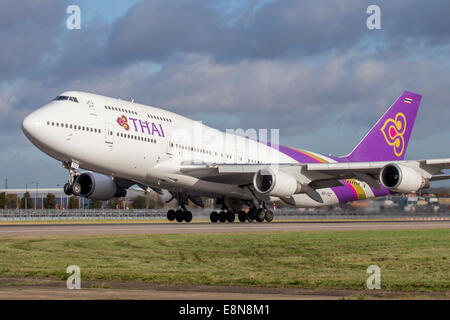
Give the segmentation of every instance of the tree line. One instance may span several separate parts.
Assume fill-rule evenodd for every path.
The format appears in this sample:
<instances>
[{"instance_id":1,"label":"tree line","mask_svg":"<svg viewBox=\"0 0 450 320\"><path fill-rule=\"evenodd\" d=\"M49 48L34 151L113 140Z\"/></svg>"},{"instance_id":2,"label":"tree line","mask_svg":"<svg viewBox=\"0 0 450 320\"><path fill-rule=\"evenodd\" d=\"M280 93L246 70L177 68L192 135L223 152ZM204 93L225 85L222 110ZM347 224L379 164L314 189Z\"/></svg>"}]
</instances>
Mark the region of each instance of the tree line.
<instances>
[{"instance_id":1,"label":"tree line","mask_svg":"<svg viewBox=\"0 0 450 320\"><path fill-rule=\"evenodd\" d=\"M90 199L87 205L88 209L100 209L105 207L111 209L151 209L163 207L164 203L160 197L147 194L144 196L138 196L130 203L125 203L122 198L114 198L106 202L106 207L103 201L95 200ZM0 195L0 209L34 209L35 205L34 200L28 191L21 198L16 194L7 194L3 191ZM41 203L36 203L36 208L53 209L57 209L58 207L55 194L49 193L43 198ZM81 208L81 204L77 196L68 197L67 209L77 209Z\"/></svg>"}]
</instances>

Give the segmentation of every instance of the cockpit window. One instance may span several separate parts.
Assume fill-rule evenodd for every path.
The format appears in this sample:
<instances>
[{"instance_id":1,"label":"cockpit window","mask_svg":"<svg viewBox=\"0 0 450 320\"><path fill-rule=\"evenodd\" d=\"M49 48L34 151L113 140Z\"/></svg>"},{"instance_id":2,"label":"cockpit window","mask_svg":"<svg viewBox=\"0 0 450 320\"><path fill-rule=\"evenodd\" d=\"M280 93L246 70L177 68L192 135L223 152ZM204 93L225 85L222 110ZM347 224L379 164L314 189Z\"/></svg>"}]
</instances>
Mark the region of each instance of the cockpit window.
<instances>
[{"instance_id":1,"label":"cockpit window","mask_svg":"<svg viewBox=\"0 0 450 320\"><path fill-rule=\"evenodd\" d=\"M53 100L56 101L63 100L67 100L72 101L78 103L78 99L76 97L62 96L58 96Z\"/></svg>"}]
</instances>

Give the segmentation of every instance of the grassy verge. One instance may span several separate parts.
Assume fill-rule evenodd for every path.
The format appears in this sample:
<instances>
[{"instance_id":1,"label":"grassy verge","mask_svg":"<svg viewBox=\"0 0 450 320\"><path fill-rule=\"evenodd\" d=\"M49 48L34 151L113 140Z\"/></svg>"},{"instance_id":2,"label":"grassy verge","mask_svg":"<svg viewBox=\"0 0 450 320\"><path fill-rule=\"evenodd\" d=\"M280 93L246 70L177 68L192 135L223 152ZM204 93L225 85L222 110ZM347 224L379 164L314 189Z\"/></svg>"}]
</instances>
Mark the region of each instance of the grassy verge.
<instances>
[{"instance_id":1,"label":"grassy verge","mask_svg":"<svg viewBox=\"0 0 450 320\"><path fill-rule=\"evenodd\" d=\"M174 284L245 285L280 287L346 289L366 290L367 266L375 264L381 268L381 285L383 290L402 291L450 291L450 229L435 230L364 231L336 232L292 232L213 234L151 235L84 236L68 237L14 238L0 238L0 278L42 278L65 279L69 276L65 272L67 266L74 264L81 268L82 279L90 280L139 281Z\"/></svg>"}]
</instances>

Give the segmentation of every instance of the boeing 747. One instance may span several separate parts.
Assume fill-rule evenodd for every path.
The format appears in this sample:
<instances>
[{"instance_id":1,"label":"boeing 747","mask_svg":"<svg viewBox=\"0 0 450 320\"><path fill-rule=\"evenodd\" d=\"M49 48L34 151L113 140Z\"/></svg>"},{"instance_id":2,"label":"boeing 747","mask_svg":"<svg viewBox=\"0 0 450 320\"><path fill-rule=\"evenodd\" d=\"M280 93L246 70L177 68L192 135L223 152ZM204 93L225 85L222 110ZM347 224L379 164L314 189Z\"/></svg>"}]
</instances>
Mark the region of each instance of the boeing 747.
<instances>
[{"instance_id":1,"label":"boeing 747","mask_svg":"<svg viewBox=\"0 0 450 320\"><path fill-rule=\"evenodd\" d=\"M167 201L174 199L178 200L178 210L168 210L167 217L171 220L191 222L193 216L187 207L189 199L196 205L203 206L202 197L214 198L221 207L220 212L212 211L210 215L211 222L235 222L236 215L241 222L263 221L272 222L274 215L269 204L278 201L297 207L312 207L327 206L388 195L393 192L405 193L416 192L429 186L431 181L450 179L442 170L450 168L450 159L405 160L404 158L422 96L405 90L348 156L336 157L284 146L256 137L247 137L217 130L185 117L159 108L85 92L69 91L61 94L49 103L33 112L24 119L22 126L24 134L39 149L61 162L68 171L68 180L64 187L65 194L101 200L125 196L128 188L136 184L145 190L153 190L158 193Z\"/></svg>"}]
</instances>

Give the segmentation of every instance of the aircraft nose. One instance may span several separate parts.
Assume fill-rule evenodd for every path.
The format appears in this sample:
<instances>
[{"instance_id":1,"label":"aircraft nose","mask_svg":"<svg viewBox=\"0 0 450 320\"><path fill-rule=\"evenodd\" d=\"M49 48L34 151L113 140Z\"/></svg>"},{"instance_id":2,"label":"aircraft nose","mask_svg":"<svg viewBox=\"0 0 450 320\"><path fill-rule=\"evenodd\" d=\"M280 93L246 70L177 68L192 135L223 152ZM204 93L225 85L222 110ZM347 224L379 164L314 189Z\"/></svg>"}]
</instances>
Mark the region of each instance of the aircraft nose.
<instances>
[{"instance_id":1,"label":"aircraft nose","mask_svg":"<svg viewBox=\"0 0 450 320\"><path fill-rule=\"evenodd\" d=\"M40 116L39 118L39 110L37 110L25 117L22 123L22 129L24 133L30 140L35 139L39 132L42 126L42 120Z\"/></svg>"}]
</instances>

